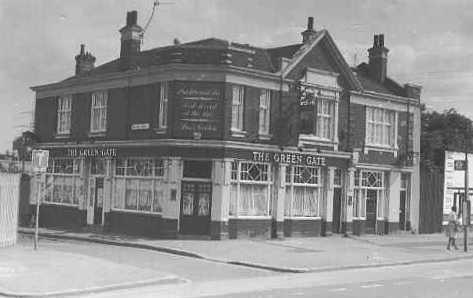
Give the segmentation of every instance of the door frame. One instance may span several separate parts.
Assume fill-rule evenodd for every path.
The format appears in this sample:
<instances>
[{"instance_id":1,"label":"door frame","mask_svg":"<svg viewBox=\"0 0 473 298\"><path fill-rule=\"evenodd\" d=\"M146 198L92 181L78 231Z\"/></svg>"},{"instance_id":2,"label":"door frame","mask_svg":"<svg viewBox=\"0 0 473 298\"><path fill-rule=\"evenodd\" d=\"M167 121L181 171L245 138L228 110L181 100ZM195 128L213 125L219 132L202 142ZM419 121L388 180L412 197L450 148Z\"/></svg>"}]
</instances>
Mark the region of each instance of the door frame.
<instances>
[{"instance_id":1,"label":"door frame","mask_svg":"<svg viewBox=\"0 0 473 298\"><path fill-rule=\"evenodd\" d=\"M94 225L95 215L95 206L97 191L97 179L103 179L102 186L102 191L105 191L105 175L90 175L88 179L87 200L87 225ZM101 222L96 225L104 225L105 210L104 206L105 200L105 193L103 193L102 210ZM93 184L93 192L91 189Z\"/></svg>"},{"instance_id":2,"label":"door frame","mask_svg":"<svg viewBox=\"0 0 473 298\"><path fill-rule=\"evenodd\" d=\"M212 208L213 192L213 188L212 179L204 178L183 178L181 179L180 188L180 200L178 206L179 210L178 221L178 233L181 233L182 215L182 206L183 202L182 189L182 184L188 182L193 183L191 182L200 183L207 183L211 185L209 213L209 222L211 222ZM210 234L210 225L209 227L209 236Z\"/></svg>"}]
</instances>

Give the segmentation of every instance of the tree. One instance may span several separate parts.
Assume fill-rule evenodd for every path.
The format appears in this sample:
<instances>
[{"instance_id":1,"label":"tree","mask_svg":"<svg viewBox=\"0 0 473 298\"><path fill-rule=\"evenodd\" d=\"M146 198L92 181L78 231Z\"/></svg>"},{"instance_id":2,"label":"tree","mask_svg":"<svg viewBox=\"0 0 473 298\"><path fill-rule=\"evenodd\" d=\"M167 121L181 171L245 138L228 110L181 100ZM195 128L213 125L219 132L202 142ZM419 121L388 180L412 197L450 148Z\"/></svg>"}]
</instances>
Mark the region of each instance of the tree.
<instances>
[{"instance_id":1,"label":"tree","mask_svg":"<svg viewBox=\"0 0 473 298\"><path fill-rule=\"evenodd\" d=\"M435 111L427 112L423 106L422 111L421 134L421 153L423 165L432 168L442 169L444 166L444 153L446 150L453 151L458 151L471 150L470 145L470 141L472 137L472 121L467 117L458 113L454 108L446 110L441 113Z\"/></svg>"}]
</instances>

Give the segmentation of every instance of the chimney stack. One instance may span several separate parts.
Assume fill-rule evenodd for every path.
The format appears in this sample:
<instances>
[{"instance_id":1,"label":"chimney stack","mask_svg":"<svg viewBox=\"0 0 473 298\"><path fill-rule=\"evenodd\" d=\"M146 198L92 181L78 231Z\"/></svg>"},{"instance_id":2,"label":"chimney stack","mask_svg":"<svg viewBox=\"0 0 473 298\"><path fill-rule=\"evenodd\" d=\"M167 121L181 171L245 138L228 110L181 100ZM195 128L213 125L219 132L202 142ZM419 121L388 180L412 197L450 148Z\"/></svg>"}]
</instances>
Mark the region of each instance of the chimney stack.
<instances>
[{"instance_id":1,"label":"chimney stack","mask_svg":"<svg viewBox=\"0 0 473 298\"><path fill-rule=\"evenodd\" d=\"M85 52L85 45L81 44L80 48L80 52L79 54L75 56L76 63L75 74L78 75L82 74L88 71L89 71L95 67L94 64L96 59L91 53L87 52Z\"/></svg>"},{"instance_id":2,"label":"chimney stack","mask_svg":"<svg viewBox=\"0 0 473 298\"><path fill-rule=\"evenodd\" d=\"M389 50L384 45L384 34L380 34L378 35L374 35L373 46L372 48L368 49L369 57L369 70L371 77L382 83L385 81L387 74L387 57Z\"/></svg>"},{"instance_id":3,"label":"chimney stack","mask_svg":"<svg viewBox=\"0 0 473 298\"><path fill-rule=\"evenodd\" d=\"M143 34L143 30L137 23L137 11L128 11L126 18L126 26L122 28L118 31L121 33L121 41L120 58L127 58L135 56L140 52L141 38L142 32Z\"/></svg>"},{"instance_id":4,"label":"chimney stack","mask_svg":"<svg viewBox=\"0 0 473 298\"><path fill-rule=\"evenodd\" d=\"M307 29L301 33L301 34L303 38L303 43L305 43L309 41L316 33L317 32L313 29L314 23L314 18L312 17L308 17Z\"/></svg>"}]
</instances>

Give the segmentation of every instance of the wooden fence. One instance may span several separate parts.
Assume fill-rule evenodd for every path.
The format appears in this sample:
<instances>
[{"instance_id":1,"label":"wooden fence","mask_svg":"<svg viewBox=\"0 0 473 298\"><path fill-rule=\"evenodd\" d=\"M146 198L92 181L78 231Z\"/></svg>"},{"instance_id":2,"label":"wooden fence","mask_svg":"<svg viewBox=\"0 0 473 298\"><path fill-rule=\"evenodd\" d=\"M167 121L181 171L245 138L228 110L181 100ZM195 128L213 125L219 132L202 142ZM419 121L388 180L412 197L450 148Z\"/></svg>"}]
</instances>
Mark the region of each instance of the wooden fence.
<instances>
[{"instance_id":1,"label":"wooden fence","mask_svg":"<svg viewBox=\"0 0 473 298\"><path fill-rule=\"evenodd\" d=\"M16 243L17 237L18 216L19 196L20 192L19 191L20 178L21 174L0 173L0 247L12 246Z\"/></svg>"},{"instance_id":2,"label":"wooden fence","mask_svg":"<svg viewBox=\"0 0 473 298\"><path fill-rule=\"evenodd\" d=\"M420 188L419 233L434 233L441 232L442 227L443 207L443 198L444 176L442 171L438 169L430 169L430 168L421 166L420 171L420 179L421 183Z\"/></svg>"}]
</instances>

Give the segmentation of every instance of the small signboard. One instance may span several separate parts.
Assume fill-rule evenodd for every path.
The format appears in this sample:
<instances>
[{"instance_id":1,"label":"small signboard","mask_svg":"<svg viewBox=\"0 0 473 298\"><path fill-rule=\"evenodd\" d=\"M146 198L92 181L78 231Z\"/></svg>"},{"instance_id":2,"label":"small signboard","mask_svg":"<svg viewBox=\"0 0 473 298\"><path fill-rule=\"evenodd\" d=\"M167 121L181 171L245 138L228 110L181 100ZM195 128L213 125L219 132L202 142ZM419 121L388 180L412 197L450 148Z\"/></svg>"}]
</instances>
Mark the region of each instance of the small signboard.
<instances>
[{"instance_id":1,"label":"small signboard","mask_svg":"<svg viewBox=\"0 0 473 298\"><path fill-rule=\"evenodd\" d=\"M34 171L39 172L46 172L48 166L49 156L49 151L47 150L32 150L32 166Z\"/></svg>"}]
</instances>

